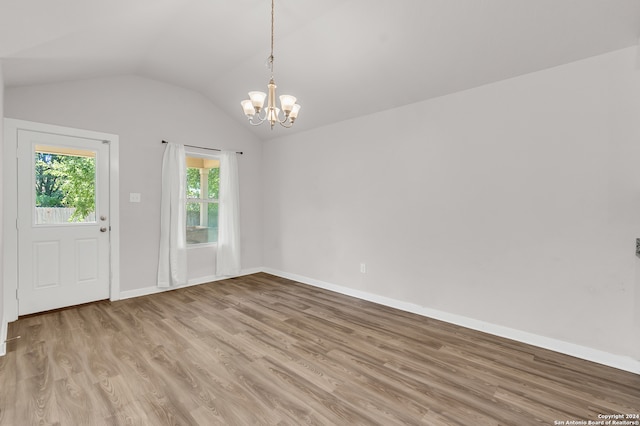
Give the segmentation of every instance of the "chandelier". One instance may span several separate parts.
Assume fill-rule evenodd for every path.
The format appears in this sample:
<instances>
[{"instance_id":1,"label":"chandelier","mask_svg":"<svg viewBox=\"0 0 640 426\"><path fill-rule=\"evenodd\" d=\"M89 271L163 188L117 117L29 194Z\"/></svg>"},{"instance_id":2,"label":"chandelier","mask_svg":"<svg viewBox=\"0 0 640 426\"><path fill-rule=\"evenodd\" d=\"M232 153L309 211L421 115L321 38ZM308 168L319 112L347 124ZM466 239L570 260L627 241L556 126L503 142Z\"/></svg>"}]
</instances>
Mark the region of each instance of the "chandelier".
<instances>
[{"instance_id":1,"label":"chandelier","mask_svg":"<svg viewBox=\"0 0 640 426\"><path fill-rule=\"evenodd\" d=\"M241 102L243 111L251 125L259 125L266 121L270 122L271 130L277 122L285 127L290 128L294 123L298 115L300 105L296 103L296 97L289 95L280 95L280 106L285 116L281 119L280 108L276 108L275 92L276 87L273 76L274 48L274 0L271 0L271 53L267 60L267 65L271 72L271 77L268 86L268 96L265 92L253 91L248 93L250 99ZM266 97L267 105L266 109L262 108Z\"/></svg>"}]
</instances>

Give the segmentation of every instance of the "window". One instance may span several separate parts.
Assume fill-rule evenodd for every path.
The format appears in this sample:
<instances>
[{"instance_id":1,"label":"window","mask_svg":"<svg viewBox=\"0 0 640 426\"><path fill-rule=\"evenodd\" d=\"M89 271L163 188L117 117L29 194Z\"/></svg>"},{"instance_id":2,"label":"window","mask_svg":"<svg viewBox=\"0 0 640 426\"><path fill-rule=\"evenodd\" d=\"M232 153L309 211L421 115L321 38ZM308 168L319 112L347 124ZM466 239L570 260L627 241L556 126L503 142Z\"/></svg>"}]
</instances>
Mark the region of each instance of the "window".
<instances>
[{"instance_id":1,"label":"window","mask_svg":"<svg viewBox=\"0 0 640 426\"><path fill-rule=\"evenodd\" d=\"M186 161L187 183L186 187L187 195L186 208L187 212L186 229L187 245L216 243L218 238L218 206L219 184L219 160L212 156L200 156L196 154L187 154Z\"/></svg>"},{"instance_id":2,"label":"window","mask_svg":"<svg viewBox=\"0 0 640 426\"><path fill-rule=\"evenodd\" d=\"M35 225L56 225L74 222L88 222L95 223L95 212L96 152L88 150L58 146L59 147L36 145L34 149L35 193Z\"/></svg>"}]
</instances>

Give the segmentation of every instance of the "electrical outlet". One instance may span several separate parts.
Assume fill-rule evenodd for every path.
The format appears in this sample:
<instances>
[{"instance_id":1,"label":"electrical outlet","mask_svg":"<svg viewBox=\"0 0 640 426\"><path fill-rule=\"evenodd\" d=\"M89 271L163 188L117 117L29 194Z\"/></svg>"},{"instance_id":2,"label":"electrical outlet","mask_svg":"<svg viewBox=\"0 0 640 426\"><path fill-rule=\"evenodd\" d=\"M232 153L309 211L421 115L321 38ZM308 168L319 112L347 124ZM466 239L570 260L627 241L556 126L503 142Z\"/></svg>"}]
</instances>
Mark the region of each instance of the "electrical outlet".
<instances>
[{"instance_id":1,"label":"electrical outlet","mask_svg":"<svg viewBox=\"0 0 640 426\"><path fill-rule=\"evenodd\" d=\"M360 272L364 274L365 272L366 274L366 265L365 263L361 263L360 266Z\"/></svg>"},{"instance_id":2,"label":"electrical outlet","mask_svg":"<svg viewBox=\"0 0 640 426\"><path fill-rule=\"evenodd\" d=\"M139 193L130 193L130 202L134 203L138 203L141 202L141 194Z\"/></svg>"}]
</instances>

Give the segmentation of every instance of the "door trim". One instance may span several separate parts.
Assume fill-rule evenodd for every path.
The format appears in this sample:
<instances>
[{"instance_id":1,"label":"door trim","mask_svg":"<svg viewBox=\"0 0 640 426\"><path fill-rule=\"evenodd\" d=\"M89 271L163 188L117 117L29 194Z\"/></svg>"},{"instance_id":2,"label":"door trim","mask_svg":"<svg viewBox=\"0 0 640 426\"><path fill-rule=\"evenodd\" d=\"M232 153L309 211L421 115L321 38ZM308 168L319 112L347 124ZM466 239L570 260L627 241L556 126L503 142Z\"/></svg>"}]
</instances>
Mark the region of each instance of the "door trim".
<instances>
[{"instance_id":1,"label":"door trim","mask_svg":"<svg viewBox=\"0 0 640 426\"><path fill-rule=\"evenodd\" d=\"M108 141L110 145L109 154L109 181L110 187L109 194L111 226L110 241L110 300L115 301L120 299L120 259L119 252L120 238L119 207L119 136L112 134L21 120L4 118L3 171L2 175L3 195L3 223L4 231L3 248L4 316L7 322L15 321L18 317L18 302L17 298L18 280L18 242L17 219L18 212L17 193L17 147L19 130L26 130Z\"/></svg>"}]
</instances>

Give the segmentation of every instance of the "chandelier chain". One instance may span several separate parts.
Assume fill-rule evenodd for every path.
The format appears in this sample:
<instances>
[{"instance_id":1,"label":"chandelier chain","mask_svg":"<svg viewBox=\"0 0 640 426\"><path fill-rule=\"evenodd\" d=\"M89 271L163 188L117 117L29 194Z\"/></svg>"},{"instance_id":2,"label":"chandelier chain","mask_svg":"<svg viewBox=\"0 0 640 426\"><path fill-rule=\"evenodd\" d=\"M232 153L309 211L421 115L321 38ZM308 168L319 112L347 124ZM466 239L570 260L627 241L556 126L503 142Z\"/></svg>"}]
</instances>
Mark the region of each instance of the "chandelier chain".
<instances>
[{"instance_id":1,"label":"chandelier chain","mask_svg":"<svg viewBox=\"0 0 640 426\"><path fill-rule=\"evenodd\" d=\"M274 48L274 1L276 0L272 0L271 3L271 10L271 53L269 58L269 62L272 76L273 77Z\"/></svg>"}]
</instances>

